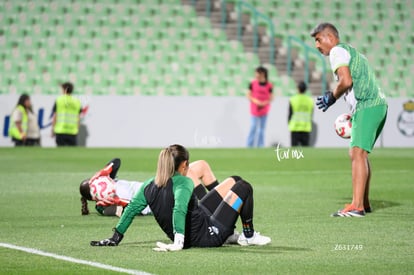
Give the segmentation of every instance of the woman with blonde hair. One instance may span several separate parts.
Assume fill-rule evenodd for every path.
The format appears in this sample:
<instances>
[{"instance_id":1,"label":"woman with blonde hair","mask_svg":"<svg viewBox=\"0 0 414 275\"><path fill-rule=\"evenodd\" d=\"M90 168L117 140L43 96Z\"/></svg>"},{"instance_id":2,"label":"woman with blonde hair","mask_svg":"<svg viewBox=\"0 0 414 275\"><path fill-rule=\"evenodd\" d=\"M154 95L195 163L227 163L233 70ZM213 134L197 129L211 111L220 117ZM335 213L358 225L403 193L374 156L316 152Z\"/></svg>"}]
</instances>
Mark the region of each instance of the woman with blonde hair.
<instances>
[{"instance_id":1,"label":"woman with blonde hair","mask_svg":"<svg viewBox=\"0 0 414 275\"><path fill-rule=\"evenodd\" d=\"M121 159L117 158L114 158L107 163L104 168L95 173L93 176L82 181L80 185L81 202L82 206L81 211L82 215L89 215L88 201L95 201L95 208L98 213L104 216L121 216L122 212L142 186L143 182L134 180L134 181L116 178L121 165ZM191 178L194 183L194 193L198 200L201 200L207 193L209 191L219 184L215 176L208 163L204 160L198 160L189 164L189 168L187 173L187 177ZM108 196L103 198L98 198L92 190L97 190L96 184L97 185L103 184L100 182L95 180L101 177L107 177L114 181L115 194L108 194ZM140 214L145 215L152 214L148 206Z\"/></svg>"},{"instance_id":2,"label":"woman with blonde hair","mask_svg":"<svg viewBox=\"0 0 414 275\"><path fill-rule=\"evenodd\" d=\"M231 177L225 180L208 193L198 202L193 192L194 184L192 180L186 176L189 168L189 153L183 146L175 144L163 149L160 153L155 177L146 181L125 210L116 226L112 237L99 241L91 241L91 246L117 246L123 238L125 233L136 215L148 205L151 209L156 220L163 231L173 243L167 244L160 242L156 243L155 251L177 251L184 248L197 247L217 247L223 245L228 237L233 234L235 225L239 214L242 221L243 231L238 240L239 245L264 245L270 243L270 238L261 235L253 229L253 191L251 185L238 176Z\"/></svg>"}]
</instances>

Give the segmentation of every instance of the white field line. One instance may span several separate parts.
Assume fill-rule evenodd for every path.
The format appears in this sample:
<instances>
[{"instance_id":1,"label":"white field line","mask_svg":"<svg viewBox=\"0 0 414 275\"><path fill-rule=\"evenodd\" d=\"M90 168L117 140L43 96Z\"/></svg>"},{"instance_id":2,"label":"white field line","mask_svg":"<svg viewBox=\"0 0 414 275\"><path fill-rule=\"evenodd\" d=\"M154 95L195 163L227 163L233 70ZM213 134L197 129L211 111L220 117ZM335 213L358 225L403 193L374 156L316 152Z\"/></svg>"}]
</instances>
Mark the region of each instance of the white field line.
<instances>
[{"instance_id":1,"label":"white field line","mask_svg":"<svg viewBox=\"0 0 414 275\"><path fill-rule=\"evenodd\" d=\"M4 243L0 243L0 247L2 247L21 251L32 254L48 257L73 263L81 264L107 270L123 273L137 275L149 275L151 274L142 271L122 268L101 263L84 260L74 258L51 253L31 248L22 247L11 244Z\"/></svg>"}]
</instances>

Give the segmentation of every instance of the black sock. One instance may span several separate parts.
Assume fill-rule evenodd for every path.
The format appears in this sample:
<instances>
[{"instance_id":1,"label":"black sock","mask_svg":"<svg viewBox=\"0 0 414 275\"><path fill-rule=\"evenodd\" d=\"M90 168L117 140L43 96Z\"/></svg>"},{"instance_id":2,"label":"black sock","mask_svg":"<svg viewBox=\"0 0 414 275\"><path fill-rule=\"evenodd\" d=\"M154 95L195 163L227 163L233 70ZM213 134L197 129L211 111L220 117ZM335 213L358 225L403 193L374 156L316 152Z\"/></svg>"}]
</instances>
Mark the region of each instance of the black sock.
<instances>
[{"instance_id":1,"label":"black sock","mask_svg":"<svg viewBox=\"0 0 414 275\"><path fill-rule=\"evenodd\" d=\"M121 160L119 158L115 158L111 160L107 165L108 165L112 162L113 163L112 170L109 176L111 177L109 178L115 179L118 171L120 167L121 163Z\"/></svg>"},{"instance_id":2,"label":"black sock","mask_svg":"<svg viewBox=\"0 0 414 275\"><path fill-rule=\"evenodd\" d=\"M253 191L252 187L248 182L243 180L238 180L231 190L238 195L242 199L243 203L242 207L240 211L240 216L242 223L244 237L248 238L252 237L254 233L253 220L253 208L254 204L253 197Z\"/></svg>"},{"instance_id":3,"label":"black sock","mask_svg":"<svg viewBox=\"0 0 414 275\"><path fill-rule=\"evenodd\" d=\"M194 193L198 199L199 200L201 200L207 193L207 192L205 188L202 184L199 184L198 186L194 188Z\"/></svg>"},{"instance_id":4,"label":"black sock","mask_svg":"<svg viewBox=\"0 0 414 275\"><path fill-rule=\"evenodd\" d=\"M242 221L243 233L246 238L251 238L253 236L254 232L253 224L251 219L243 222Z\"/></svg>"},{"instance_id":5,"label":"black sock","mask_svg":"<svg viewBox=\"0 0 414 275\"><path fill-rule=\"evenodd\" d=\"M219 185L219 183L217 180L212 183L206 186L207 190L210 191L215 188L215 187Z\"/></svg>"}]
</instances>

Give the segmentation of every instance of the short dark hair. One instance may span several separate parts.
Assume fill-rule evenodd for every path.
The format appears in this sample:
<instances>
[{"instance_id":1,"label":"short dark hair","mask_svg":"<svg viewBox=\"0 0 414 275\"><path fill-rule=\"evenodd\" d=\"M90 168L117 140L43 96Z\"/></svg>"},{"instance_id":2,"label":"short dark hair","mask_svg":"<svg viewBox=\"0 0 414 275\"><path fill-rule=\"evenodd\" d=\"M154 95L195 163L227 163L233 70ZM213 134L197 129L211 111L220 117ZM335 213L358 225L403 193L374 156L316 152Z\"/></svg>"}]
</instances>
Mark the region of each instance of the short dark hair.
<instances>
[{"instance_id":1,"label":"short dark hair","mask_svg":"<svg viewBox=\"0 0 414 275\"><path fill-rule=\"evenodd\" d=\"M299 92L302 94L306 92L307 88L307 86L305 82L303 81L301 81L299 82L297 87Z\"/></svg>"},{"instance_id":2,"label":"short dark hair","mask_svg":"<svg viewBox=\"0 0 414 275\"><path fill-rule=\"evenodd\" d=\"M256 72L259 73L265 74L264 75L267 82L268 80L268 72L267 68L263 67L264 66L260 66L256 68Z\"/></svg>"},{"instance_id":3,"label":"short dark hair","mask_svg":"<svg viewBox=\"0 0 414 275\"><path fill-rule=\"evenodd\" d=\"M62 90L63 88L66 92L66 93L70 94L72 93L74 89L74 85L73 84L69 82L64 82L66 83L61 84Z\"/></svg>"},{"instance_id":4,"label":"short dark hair","mask_svg":"<svg viewBox=\"0 0 414 275\"><path fill-rule=\"evenodd\" d=\"M322 22L324 23L320 23L310 32L311 37L314 37L319 33L326 29L329 29L332 33L333 35L339 39L339 33L336 27L332 24L327 22Z\"/></svg>"}]
</instances>

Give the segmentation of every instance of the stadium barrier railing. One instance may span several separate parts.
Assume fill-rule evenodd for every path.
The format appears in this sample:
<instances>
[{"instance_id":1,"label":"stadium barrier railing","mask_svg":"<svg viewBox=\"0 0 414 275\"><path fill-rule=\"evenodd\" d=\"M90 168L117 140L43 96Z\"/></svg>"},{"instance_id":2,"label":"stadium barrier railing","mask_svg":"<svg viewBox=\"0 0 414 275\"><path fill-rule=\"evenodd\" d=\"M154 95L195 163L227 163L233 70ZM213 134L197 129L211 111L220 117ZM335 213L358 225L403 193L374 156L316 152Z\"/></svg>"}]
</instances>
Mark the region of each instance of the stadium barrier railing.
<instances>
[{"instance_id":1,"label":"stadium barrier railing","mask_svg":"<svg viewBox=\"0 0 414 275\"><path fill-rule=\"evenodd\" d=\"M260 25L268 27L270 37L269 41L270 41L269 61L271 64L275 64L275 36L274 25L270 18L257 10L254 6L244 1L238 1L237 4L237 9L238 17L237 15L238 40L241 41L242 29L242 16L243 8L247 8L250 12L253 18L253 43L254 51L256 54L258 53L259 41L260 38L258 29Z\"/></svg>"},{"instance_id":2,"label":"stadium barrier railing","mask_svg":"<svg viewBox=\"0 0 414 275\"><path fill-rule=\"evenodd\" d=\"M326 76L327 70L325 60L318 50L315 49L306 44L299 38L295 36L288 36L287 43L287 72L290 77L292 74L292 49L294 44L298 45L303 51L305 64L304 72L305 70L304 81L308 85L310 81L310 56L314 56L317 59L321 61L322 71L322 92L325 92L327 89L327 80Z\"/></svg>"},{"instance_id":3,"label":"stadium barrier railing","mask_svg":"<svg viewBox=\"0 0 414 275\"><path fill-rule=\"evenodd\" d=\"M222 0L220 5L221 19L221 28L224 30L227 24L227 4L231 3L235 4L237 12L237 36L239 41L243 40L242 39L242 30L243 26L242 21L242 13L247 11L252 16L253 28L253 48L255 53L258 53L260 37L259 30L259 26L265 26L268 30L267 34L269 35L269 63L274 65L275 63L276 52L275 41L275 29L274 25L272 21L269 17L264 14L260 12L252 5L246 2L247 1ZM213 5L211 0L206 0L206 16L210 17ZM195 6L198 0L192 0L193 7Z\"/></svg>"}]
</instances>

